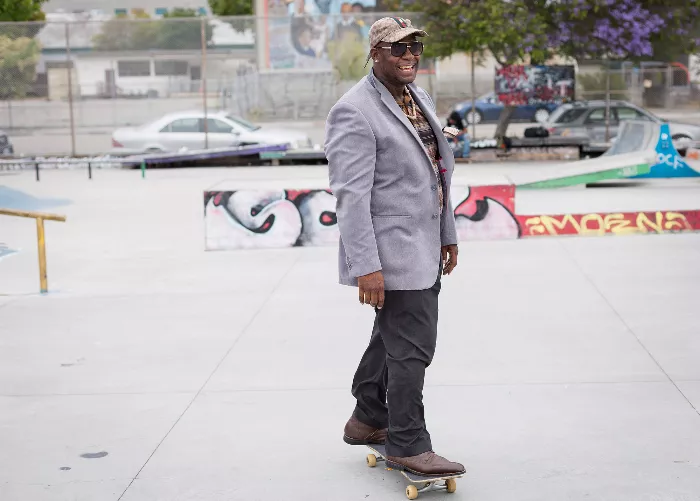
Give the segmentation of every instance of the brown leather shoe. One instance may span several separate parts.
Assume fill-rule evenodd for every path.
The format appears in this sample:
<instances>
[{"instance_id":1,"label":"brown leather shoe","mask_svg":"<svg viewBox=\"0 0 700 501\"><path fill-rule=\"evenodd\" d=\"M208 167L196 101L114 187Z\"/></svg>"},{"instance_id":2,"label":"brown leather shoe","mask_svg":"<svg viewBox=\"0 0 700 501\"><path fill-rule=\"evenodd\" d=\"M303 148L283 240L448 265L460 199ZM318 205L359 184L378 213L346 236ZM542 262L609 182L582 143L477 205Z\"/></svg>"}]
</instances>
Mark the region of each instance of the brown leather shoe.
<instances>
[{"instance_id":1,"label":"brown leather shoe","mask_svg":"<svg viewBox=\"0 0 700 501\"><path fill-rule=\"evenodd\" d=\"M346 424L344 430L344 441L349 444L354 445L380 444L384 444L387 436L387 428L381 429L374 428L361 422L353 415Z\"/></svg>"},{"instance_id":2,"label":"brown leather shoe","mask_svg":"<svg viewBox=\"0 0 700 501\"><path fill-rule=\"evenodd\" d=\"M419 455L408 457L399 457L387 456L387 466L394 469L407 471L415 474L429 476L436 476L458 474L462 474L467 472L462 464L451 462L430 450Z\"/></svg>"}]
</instances>

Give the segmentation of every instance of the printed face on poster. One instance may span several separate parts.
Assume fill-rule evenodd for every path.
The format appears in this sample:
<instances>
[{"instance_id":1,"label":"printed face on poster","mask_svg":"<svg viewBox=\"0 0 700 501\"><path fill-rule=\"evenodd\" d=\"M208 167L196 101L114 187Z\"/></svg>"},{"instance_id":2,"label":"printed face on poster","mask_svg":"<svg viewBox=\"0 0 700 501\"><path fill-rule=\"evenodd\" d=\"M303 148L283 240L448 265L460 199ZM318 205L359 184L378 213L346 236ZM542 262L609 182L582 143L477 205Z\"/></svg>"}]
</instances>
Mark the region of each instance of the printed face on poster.
<instances>
[{"instance_id":1,"label":"printed face on poster","mask_svg":"<svg viewBox=\"0 0 700 501\"><path fill-rule=\"evenodd\" d=\"M267 67L271 69L331 69L332 65L329 57L328 48L329 42L346 43L363 43L367 45L369 29L375 18L372 13L376 6L376 0L262 0L265 13L267 37Z\"/></svg>"},{"instance_id":2,"label":"printed face on poster","mask_svg":"<svg viewBox=\"0 0 700 501\"><path fill-rule=\"evenodd\" d=\"M533 105L549 103L560 104L572 101L575 95L575 66L561 65L533 65L529 66L521 65L512 65L496 69L495 82L495 92L501 102L506 105Z\"/></svg>"}]
</instances>

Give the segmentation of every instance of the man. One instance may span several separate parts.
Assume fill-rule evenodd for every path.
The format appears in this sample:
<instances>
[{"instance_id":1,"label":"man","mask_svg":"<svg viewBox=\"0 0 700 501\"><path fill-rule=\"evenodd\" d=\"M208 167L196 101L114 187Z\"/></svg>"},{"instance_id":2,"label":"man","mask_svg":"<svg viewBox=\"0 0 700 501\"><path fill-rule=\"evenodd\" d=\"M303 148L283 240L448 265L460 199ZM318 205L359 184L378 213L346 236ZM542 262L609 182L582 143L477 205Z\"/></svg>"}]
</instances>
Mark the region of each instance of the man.
<instances>
[{"instance_id":1,"label":"man","mask_svg":"<svg viewBox=\"0 0 700 501\"><path fill-rule=\"evenodd\" d=\"M440 274L449 275L457 264L458 249L453 210L449 195L454 159L428 94L414 84L423 47L416 37L428 36L403 18L383 18L373 24L369 32L370 56L374 61L373 70L338 101L327 118L325 151L328 159L330 186L337 200L337 218L340 231L339 260L340 284L358 287L360 303L375 307L375 321L371 338L353 379L352 392L357 401L355 409L344 430L344 441L350 444L386 443L388 466L421 474L432 475L464 472L464 466L434 454L425 422L422 393L425 370L432 361L436 344Z\"/></svg>"}]
</instances>

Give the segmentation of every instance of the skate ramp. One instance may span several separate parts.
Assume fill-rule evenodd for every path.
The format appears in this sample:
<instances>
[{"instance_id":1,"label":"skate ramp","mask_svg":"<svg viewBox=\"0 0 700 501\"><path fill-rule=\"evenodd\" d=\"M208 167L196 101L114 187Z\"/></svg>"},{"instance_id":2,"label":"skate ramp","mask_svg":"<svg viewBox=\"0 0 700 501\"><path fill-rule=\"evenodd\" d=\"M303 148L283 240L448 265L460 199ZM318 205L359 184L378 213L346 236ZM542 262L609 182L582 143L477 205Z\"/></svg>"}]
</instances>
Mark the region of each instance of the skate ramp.
<instances>
[{"instance_id":1,"label":"skate ramp","mask_svg":"<svg viewBox=\"0 0 700 501\"><path fill-rule=\"evenodd\" d=\"M649 172L630 176L634 178L669 178L700 177L698 167L693 168L683 159L675 147L671 137L669 125L665 123L661 124L649 121L624 121L621 125L616 139L611 147L601 158L614 158L620 155L625 155L637 151L643 151L652 150L656 156Z\"/></svg>"}]
</instances>

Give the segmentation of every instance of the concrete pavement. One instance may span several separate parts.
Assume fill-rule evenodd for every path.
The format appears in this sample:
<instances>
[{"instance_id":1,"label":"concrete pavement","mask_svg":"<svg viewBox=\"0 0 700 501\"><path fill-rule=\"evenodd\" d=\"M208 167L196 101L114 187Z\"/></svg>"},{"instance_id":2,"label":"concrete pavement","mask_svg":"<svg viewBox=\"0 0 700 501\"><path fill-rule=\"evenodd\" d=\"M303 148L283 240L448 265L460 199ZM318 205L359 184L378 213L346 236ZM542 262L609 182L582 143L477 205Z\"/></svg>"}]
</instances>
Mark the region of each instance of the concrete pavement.
<instances>
[{"instance_id":1,"label":"concrete pavement","mask_svg":"<svg viewBox=\"0 0 700 501\"><path fill-rule=\"evenodd\" d=\"M37 296L36 231L32 220L0 218L0 241L20 251L0 260L0 458L0 499L9 501L120 500L403 500L405 483L399 473L365 467L366 448L344 445L340 434L354 403L348 387L370 332L372 311L357 304L355 290L337 285L335 248L301 248L263 251L203 252L202 191L223 179L248 187L278 185L301 187L324 183L325 168L179 169L149 172L143 181L138 171L96 171L91 182L82 171L46 171L38 184L30 172L0 173L0 185L31 197L27 205L51 199L69 202L40 209L67 214L67 223L47 223L49 296ZM700 292L700 234L593 238L555 238L462 244L457 272L443 281L437 354L425 381L426 416L436 451L463 462L469 470L450 499L487 501L596 500L635 501L700 501L700 336L696 305ZM575 203L579 210L605 210L618 199L627 208L696 200L698 186L666 184L587 197L585 189L527 193L517 202L548 211ZM464 181L496 179L517 165L488 169L461 165L457 176ZM443 493L430 493L419 499L442 499Z\"/></svg>"}]
</instances>

